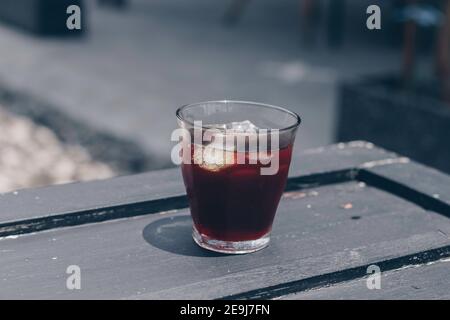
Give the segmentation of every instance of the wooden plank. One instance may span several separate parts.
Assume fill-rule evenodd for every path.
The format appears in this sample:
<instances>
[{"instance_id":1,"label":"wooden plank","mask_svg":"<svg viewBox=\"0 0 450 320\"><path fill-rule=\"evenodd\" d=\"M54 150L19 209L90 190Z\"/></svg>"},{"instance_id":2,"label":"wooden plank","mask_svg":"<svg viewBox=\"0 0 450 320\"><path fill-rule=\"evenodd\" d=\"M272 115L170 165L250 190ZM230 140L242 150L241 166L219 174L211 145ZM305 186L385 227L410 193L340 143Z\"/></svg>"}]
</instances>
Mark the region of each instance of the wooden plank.
<instances>
[{"instance_id":1,"label":"wooden plank","mask_svg":"<svg viewBox=\"0 0 450 320\"><path fill-rule=\"evenodd\" d=\"M376 166L369 169L369 171L385 179L389 179L403 185L408 186L423 194L425 194L450 206L450 176L440 171L412 161L411 160L406 167L401 164L394 164L387 166Z\"/></svg>"},{"instance_id":2,"label":"wooden plank","mask_svg":"<svg viewBox=\"0 0 450 320\"><path fill-rule=\"evenodd\" d=\"M382 273L379 290L375 289L369 290L367 287L367 278L363 278L332 286L285 296L280 299L284 300L325 299L362 299L360 300L372 299L450 299L450 279L449 275L450 265L450 260L449 258L421 265L414 265L397 270Z\"/></svg>"},{"instance_id":3,"label":"wooden plank","mask_svg":"<svg viewBox=\"0 0 450 320\"><path fill-rule=\"evenodd\" d=\"M0 236L38 231L52 228L133 216L180 208L187 206L184 188L179 170L161 170L131 177L121 177L100 181L96 181L85 183L74 183L61 186L56 186L18 191L0 195Z\"/></svg>"},{"instance_id":4,"label":"wooden plank","mask_svg":"<svg viewBox=\"0 0 450 320\"><path fill-rule=\"evenodd\" d=\"M403 198L420 206L427 210L434 211L450 219L450 176L433 169L411 161L406 164L394 163L387 166L375 166L359 170L356 178Z\"/></svg>"},{"instance_id":5,"label":"wooden plank","mask_svg":"<svg viewBox=\"0 0 450 320\"><path fill-rule=\"evenodd\" d=\"M186 207L187 203L180 170L178 168L98 181L62 185L17 191L0 195L0 236L38 231L56 227L60 227L127 217ZM291 177L300 176L300 179L293 179L291 182L305 186L319 184L327 179L336 179L334 173L338 172L348 173L364 163L395 157L395 155L380 149L374 148L372 144L364 142L352 142L347 144L341 144L309 150L296 155L293 160L290 172ZM351 178L345 176L343 180Z\"/></svg>"},{"instance_id":6,"label":"wooden plank","mask_svg":"<svg viewBox=\"0 0 450 320\"><path fill-rule=\"evenodd\" d=\"M318 173L336 171L348 168L355 168L369 162L385 159L398 158L396 154L374 146L372 143L363 141L354 141L346 143L340 143L328 146L304 150L294 150L294 153L290 172L291 176L308 175Z\"/></svg>"},{"instance_id":7,"label":"wooden plank","mask_svg":"<svg viewBox=\"0 0 450 320\"><path fill-rule=\"evenodd\" d=\"M232 256L209 253L197 247L190 238L191 224L187 209L174 213L158 214L67 228L57 229L0 240L0 298L165 298L192 298L207 299L231 296L255 298L259 296L241 296L246 292L253 290L262 293L259 297L274 297L295 290L297 281L307 282L316 277L323 277L341 271L383 261L396 268L409 263L412 257L403 260L403 256L442 247L446 248L416 256L418 261L450 255L450 221L441 215L423 209L391 194L356 182L350 182L314 188L313 192L301 198L288 194L281 203L274 227L272 243L268 248L253 254L242 256ZM66 267L76 264L81 267L82 290L66 290ZM352 209L342 209L344 203L352 203ZM349 276L356 277L361 275L349 272ZM278 291L280 284L285 286Z\"/></svg>"}]
</instances>

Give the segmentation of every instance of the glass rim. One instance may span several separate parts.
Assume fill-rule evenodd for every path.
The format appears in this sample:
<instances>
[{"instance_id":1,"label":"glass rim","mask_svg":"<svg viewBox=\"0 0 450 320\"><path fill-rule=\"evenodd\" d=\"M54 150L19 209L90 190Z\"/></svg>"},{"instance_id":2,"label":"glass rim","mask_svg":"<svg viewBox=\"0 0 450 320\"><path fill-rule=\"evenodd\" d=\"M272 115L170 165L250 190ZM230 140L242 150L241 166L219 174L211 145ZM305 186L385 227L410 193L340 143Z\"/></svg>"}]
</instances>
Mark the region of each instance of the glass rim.
<instances>
[{"instance_id":1,"label":"glass rim","mask_svg":"<svg viewBox=\"0 0 450 320\"><path fill-rule=\"evenodd\" d=\"M264 103L250 101L238 100L212 100L210 101L206 101L187 104L180 107L176 110L176 115L179 120L188 124L194 127L194 123L186 119L181 115L182 111L183 111L189 108L206 104L220 104L233 103L247 105L251 105L262 108L275 109L289 114L295 118L295 123L287 127L276 129L279 131L287 131L295 129L300 125L302 121L300 116L297 113L283 107L278 106ZM211 129L209 127L202 125L202 129Z\"/></svg>"}]
</instances>

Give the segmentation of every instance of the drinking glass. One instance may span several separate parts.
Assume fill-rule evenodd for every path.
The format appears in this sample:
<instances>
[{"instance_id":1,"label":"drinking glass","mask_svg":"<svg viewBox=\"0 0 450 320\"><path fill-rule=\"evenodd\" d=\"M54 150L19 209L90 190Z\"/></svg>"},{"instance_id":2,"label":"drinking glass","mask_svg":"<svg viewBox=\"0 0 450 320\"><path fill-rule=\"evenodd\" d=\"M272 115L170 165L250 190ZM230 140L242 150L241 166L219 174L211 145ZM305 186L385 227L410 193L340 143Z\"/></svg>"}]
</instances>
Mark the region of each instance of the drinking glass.
<instances>
[{"instance_id":1,"label":"drinking glass","mask_svg":"<svg viewBox=\"0 0 450 320\"><path fill-rule=\"evenodd\" d=\"M187 193L193 224L193 239L201 247L217 252L238 254L254 252L263 248L269 244L272 225L279 202L286 184L296 131L301 121L297 114L281 107L253 102L224 100L203 102L186 105L178 109L176 113L179 125L183 132L180 155L183 159L181 166L182 174Z\"/></svg>"}]
</instances>

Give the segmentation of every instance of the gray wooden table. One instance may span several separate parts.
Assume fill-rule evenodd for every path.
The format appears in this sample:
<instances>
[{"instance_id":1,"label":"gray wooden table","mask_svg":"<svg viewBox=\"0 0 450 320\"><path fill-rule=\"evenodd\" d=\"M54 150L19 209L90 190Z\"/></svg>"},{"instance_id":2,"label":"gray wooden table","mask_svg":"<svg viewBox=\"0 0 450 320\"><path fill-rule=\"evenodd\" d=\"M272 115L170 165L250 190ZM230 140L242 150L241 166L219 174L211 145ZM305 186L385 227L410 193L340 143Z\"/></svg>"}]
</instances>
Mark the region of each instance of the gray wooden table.
<instances>
[{"instance_id":1,"label":"gray wooden table","mask_svg":"<svg viewBox=\"0 0 450 320\"><path fill-rule=\"evenodd\" d=\"M450 177L444 174L363 142L354 142L299 152L294 157L287 188L279 207L269 247L254 254L235 256L210 253L197 247L191 239L191 222L179 169L166 170L100 181L18 191L0 195L0 298L47 298L70 299L88 298L170 299L269 298L286 299L359 298L450 298ZM381 289L369 290L366 285L367 267L374 264L382 270ZM70 290L66 288L67 267L75 264L81 269L81 290Z\"/></svg>"}]
</instances>

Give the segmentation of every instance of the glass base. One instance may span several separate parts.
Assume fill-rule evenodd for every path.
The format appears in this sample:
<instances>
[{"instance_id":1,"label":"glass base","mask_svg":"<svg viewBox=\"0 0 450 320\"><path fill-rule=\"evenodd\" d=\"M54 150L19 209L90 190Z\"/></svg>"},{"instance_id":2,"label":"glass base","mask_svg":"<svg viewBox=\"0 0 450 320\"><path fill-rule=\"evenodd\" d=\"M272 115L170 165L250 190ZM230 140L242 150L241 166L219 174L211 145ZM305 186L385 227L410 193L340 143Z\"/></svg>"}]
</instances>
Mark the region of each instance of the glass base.
<instances>
[{"instance_id":1,"label":"glass base","mask_svg":"<svg viewBox=\"0 0 450 320\"><path fill-rule=\"evenodd\" d=\"M201 247L205 249L221 253L232 254L243 254L255 252L264 248L269 245L270 239L270 232L266 234L260 238L255 240L239 241L226 241L213 239L205 235L199 233L194 225L192 236L195 242Z\"/></svg>"}]
</instances>

